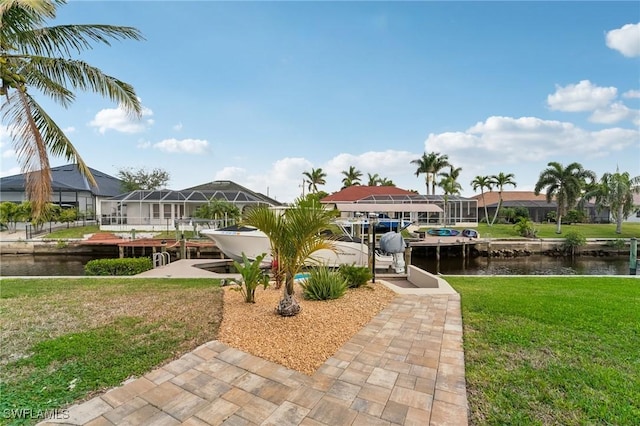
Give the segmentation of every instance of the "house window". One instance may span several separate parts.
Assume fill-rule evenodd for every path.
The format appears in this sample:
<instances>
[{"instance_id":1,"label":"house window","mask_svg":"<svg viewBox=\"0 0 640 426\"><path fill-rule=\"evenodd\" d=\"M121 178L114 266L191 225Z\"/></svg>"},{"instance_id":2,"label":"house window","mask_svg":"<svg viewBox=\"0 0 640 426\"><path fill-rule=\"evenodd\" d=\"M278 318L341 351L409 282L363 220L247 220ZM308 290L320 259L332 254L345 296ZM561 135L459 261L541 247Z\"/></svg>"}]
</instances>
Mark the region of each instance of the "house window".
<instances>
[{"instance_id":1,"label":"house window","mask_svg":"<svg viewBox=\"0 0 640 426\"><path fill-rule=\"evenodd\" d=\"M636 217L639 218L640 218L640 209L636 211Z\"/></svg>"},{"instance_id":2,"label":"house window","mask_svg":"<svg viewBox=\"0 0 640 426\"><path fill-rule=\"evenodd\" d=\"M164 218L166 219L170 219L172 216L172 205L170 204L166 204L162 207L164 207Z\"/></svg>"},{"instance_id":3,"label":"house window","mask_svg":"<svg viewBox=\"0 0 640 426\"><path fill-rule=\"evenodd\" d=\"M161 218L160 217L160 205L158 204L152 204L152 218L157 219Z\"/></svg>"}]
</instances>

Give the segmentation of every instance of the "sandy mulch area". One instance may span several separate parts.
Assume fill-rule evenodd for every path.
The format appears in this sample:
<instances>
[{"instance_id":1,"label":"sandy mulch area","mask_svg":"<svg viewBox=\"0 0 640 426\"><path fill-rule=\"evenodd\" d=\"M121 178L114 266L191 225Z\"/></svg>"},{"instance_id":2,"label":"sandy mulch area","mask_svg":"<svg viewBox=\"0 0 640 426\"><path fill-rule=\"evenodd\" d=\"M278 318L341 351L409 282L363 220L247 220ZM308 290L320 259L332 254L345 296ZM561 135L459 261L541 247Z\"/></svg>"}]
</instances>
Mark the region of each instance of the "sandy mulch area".
<instances>
[{"instance_id":1,"label":"sandy mulch area","mask_svg":"<svg viewBox=\"0 0 640 426\"><path fill-rule=\"evenodd\" d=\"M225 286L223 318L217 339L230 346L303 373L311 375L344 344L384 308L397 295L382 284L376 283L368 286L350 290L340 299L325 301L310 301L303 298L301 289L297 284L295 296L302 308L300 313L293 317L282 317L275 313L275 308L282 295L282 289L258 287L254 304L245 303L240 292Z\"/></svg>"}]
</instances>

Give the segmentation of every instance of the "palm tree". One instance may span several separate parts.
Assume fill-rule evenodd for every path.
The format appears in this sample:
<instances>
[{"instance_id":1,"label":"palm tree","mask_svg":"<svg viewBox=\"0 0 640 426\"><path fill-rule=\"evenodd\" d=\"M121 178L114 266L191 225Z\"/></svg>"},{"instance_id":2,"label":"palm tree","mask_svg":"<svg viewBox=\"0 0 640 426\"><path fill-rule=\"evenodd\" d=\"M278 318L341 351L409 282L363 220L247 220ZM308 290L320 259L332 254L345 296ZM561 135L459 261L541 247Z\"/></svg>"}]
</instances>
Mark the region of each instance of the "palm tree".
<instances>
[{"instance_id":1,"label":"palm tree","mask_svg":"<svg viewBox=\"0 0 640 426\"><path fill-rule=\"evenodd\" d=\"M445 178L450 178L454 180L457 180L463 168L459 167L455 168L454 166L450 165L449 167L449 171L440 173L438 175Z\"/></svg>"},{"instance_id":2,"label":"palm tree","mask_svg":"<svg viewBox=\"0 0 640 426\"><path fill-rule=\"evenodd\" d=\"M557 204L557 212L556 216L557 224L556 233L561 234L561 223L562 217L567 211L575 206L581 195L581 192L587 184L587 179L594 181L596 177L594 172L584 169L580 163L574 162L565 167L561 164L557 162L549 162L547 168L542 171L536 184L534 190L536 195L540 194L542 189L546 187L546 200L549 204L555 197Z\"/></svg>"},{"instance_id":3,"label":"palm tree","mask_svg":"<svg viewBox=\"0 0 640 426\"><path fill-rule=\"evenodd\" d=\"M321 208L312 208L306 207L297 202L283 213L277 212L265 206L256 207L247 212L244 223L259 229L267 235L270 239L273 257L278 261L278 269L284 273L285 277L284 295L277 308L277 312L283 316L293 316L300 312L300 307L294 296L294 278L303 266L305 261L316 251L322 249L336 250L333 242L323 237L320 232L329 228L331 220L334 215L332 211Z\"/></svg>"},{"instance_id":4,"label":"palm tree","mask_svg":"<svg viewBox=\"0 0 640 426\"><path fill-rule=\"evenodd\" d=\"M377 173L372 175L371 173L367 173L368 177L368 186L377 186L380 181L380 178L378 174Z\"/></svg>"},{"instance_id":5,"label":"palm tree","mask_svg":"<svg viewBox=\"0 0 640 426\"><path fill-rule=\"evenodd\" d=\"M391 180L385 177L386 178L381 178L379 181L380 186L395 186L394 182Z\"/></svg>"},{"instance_id":6,"label":"palm tree","mask_svg":"<svg viewBox=\"0 0 640 426\"><path fill-rule=\"evenodd\" d=\"M430 192L429 190L431 185L431 194L435 194L435 185L436 187L435 177L439 171L445 167L450 166L447 155L442 155L436 152L432 152L428 154L424 152L421 158L409 162L418 166L415 175L425 174L426 194L428 196Z\"/></svg>"},{"instance_id":7,"label":"palm tree","mask_svg":"<svg viewBox=\"0 0 640 426\"><path fill-rule=\"evenodd\" d=\"M450 176L445 176L438 182L438 186L442 188L444 192L444 222L446 225L447 219L448 203L449 199L449 195L459 195L462 188L460 184L456 180Z\"/></svg>"},{"instance_id":8,"label":"palm tree","mask_svg":"<svg viewBox=\"0 0 640 426\"><path fill-rule=\"evenodd\" d=\"M26 194L32 202L34 216L39 217L51 196L51 176L49 155L61 155L77 164L78 168L94 187L96 182L87 166L63 131L45 111L32 95L36 91L52 99L63 107L69 107L75 98L73 90L88 90L108 98L117 103L129 113L140 117L142 108L133 87L72 56L91 48L91 41L110 45L110 41L126 39L143 40L137 28L95 24L87 25L64 25L45 27L46 21L55 18L57 6L65 4L65 0L3 0L0 4L0 76L2 80L0 95L7 98L0 109L3 121L11 129L10 133L22 172L26 174Z\"/></svg>"},{"instance_id":9,"label":"palm tree","mask_svg":"<svg viewBox=\"0 0 640 426\"><path fill-rule=\"evenodd\" d=\"M238 207L232 203L224 200L212 199L208 203L200 206L194 211L194 217L199 218L216 220L224 218L226 227L227 221L230 220L237 221L240 217L240 211Z\"/></svg>"},{"instance_id":10,"label":"palm tree","mask_svg":"<svg viewBox=\"0 0 640 426\"><path fill-rule=\"evenodd\" d=\"M488 212L484 196L484 189L492 190L492 182L489 176L476 176L471 182L472 187L475 192L479 188L481 192L481 196L484 207L485 215L485 219L488 225L491 226L489 222Z\"/></svg>"},{"instance_id":11,"label":"palm tree","mask_svg":"<svg viewBox=\"0 0 640 426\"><path fill-rule=\"evenodd\" d=\"M498 175L494 175L490 177L490 182L492 186L498 188L499 202L492 220L490 226L494 224L496 220L503 203L502 194L503 190L506 185L511 185L515 188L517 186L514 180L514 174L510 173L506 174L501 171Z\"/></svg>"},{"instance_id":12,"label":"palm tree","mask_svg":"<svg viewBox=\"0 0 640 426\"><path fill-rule=\"evenodd\" d=\"M321 168L316 169L312 168L310 172L303 172L303 174L306 178L304 182L308 184L308 188L309 192L316 193L318 190L318 185L323 185L327 183L325 179L327 175Z\"/></svg>"},{"instance_id":13,"label":"palm tree","mask_svg":"<svg viewBox=\"0 0 640 426\"><path fill-rule=\"evenodd\" d=\"M349 170L340 172L345 176L342 180L343 185L342 189L346 188L350 186L360 185L360 180L362 173L353 166L349 166Z\"/></svg>"},{"instance_id":14,"label":"palm tree","mask_svg":"<svg viewBox=\"0 0 640 426\"><path fill-rule=\"evenodd\" d=\"M622 230L622 221L631 214L635 210L633 195L640 193L640 176L633 177L627 172L620 173L618 168L615 173L605 173L598 184L594 185L594 189L586 193L584 198L589 199L595 196L595 204L599 210L608 209L611 213L612 217L616 220L616 233L620 234Z\"/></svg>"}]
</instances>

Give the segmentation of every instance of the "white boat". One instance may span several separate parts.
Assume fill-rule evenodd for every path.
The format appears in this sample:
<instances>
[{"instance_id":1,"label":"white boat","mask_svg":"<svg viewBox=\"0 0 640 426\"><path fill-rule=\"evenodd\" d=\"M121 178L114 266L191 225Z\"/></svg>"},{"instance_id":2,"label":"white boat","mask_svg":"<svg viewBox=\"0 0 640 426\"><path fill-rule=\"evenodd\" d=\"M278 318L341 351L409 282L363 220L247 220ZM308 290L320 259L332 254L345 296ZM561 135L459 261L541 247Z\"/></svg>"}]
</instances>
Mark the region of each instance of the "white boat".
<instances>
[{"instance_id":1,"label":"white boat","mask_svg":"<svg viewBox=\"0 0 640 426\"><path fill-rule=\"evenodd\" d=\"M267 253L262 262L262 267L270 267L272 262L270 242L267 236L261 231L252 227L246 227L231 226L225 228L204 230L200 232L215 242L216 246L229 258L241 262L243 252L249 260L253 260L263 253ZM350 235L342 228L344 234L334 239L335 251L327 249L318 250L305 262L309 265L323 264L334 267L343 264L362 266L368 266L369 260L369 248L366 242ZM392 267L394 259L392 255L380 253L376 249L375 269L387 269Z\"/></svg>"}]
</instances>

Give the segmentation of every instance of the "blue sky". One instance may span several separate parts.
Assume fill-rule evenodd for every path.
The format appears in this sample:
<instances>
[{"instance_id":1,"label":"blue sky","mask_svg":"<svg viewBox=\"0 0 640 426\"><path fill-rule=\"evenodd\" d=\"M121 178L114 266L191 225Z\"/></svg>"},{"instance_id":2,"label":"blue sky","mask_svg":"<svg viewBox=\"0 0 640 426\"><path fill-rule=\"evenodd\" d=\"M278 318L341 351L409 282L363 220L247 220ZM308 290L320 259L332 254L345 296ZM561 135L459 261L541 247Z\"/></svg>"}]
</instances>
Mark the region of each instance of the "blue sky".
<instances>
[{"instance_id":1,"label":"blue sky","mask_svg":"<svg viewBox=\"0 0 640 426\"><path fill-rule=\"evenodd\" d=\"M115 42L111 47L98 46L81 57L111 75L133 84L146 110L141 120L130 120L111 102L92 94L78 93L77 101L66 110L42 98L42 103L70 138L89 166L115 176L120 168L162 168L170 173L169 189L181 189L219 179L229 179L284 202L301 195L302 172L321 167L328 175L323 190L330 193L341 189L342 171L354 166L367 178L367 172L388 178L401 188L425 192L424 175L417 177L411 161L432 150L446 155L461 172L462 195L474 195L469 183L475 176L513 172L519 190L532 190L539 174L551 160L566 164L576 160L599 175L619 169L640 176L640 7L637 2L251 2L73 1L60 8L55 23L96 23L135 26L147 40ZM0 128L1 176L20 173L6 128ZM53 166L65 164L64 158L52 158Z\"/></svg>"}]
</instances>

